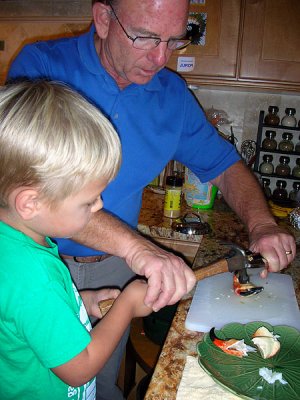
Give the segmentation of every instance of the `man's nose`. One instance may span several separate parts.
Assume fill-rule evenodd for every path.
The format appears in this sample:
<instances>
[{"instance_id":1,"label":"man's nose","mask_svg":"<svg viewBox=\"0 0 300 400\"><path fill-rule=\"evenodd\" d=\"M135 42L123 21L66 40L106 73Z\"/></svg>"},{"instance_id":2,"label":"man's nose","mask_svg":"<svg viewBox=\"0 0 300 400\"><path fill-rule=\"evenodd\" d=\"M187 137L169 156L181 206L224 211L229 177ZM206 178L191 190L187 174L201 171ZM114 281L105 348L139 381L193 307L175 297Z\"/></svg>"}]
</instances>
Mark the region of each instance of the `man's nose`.
<instances>
[{"instance_id":1,"label":"man's nose","mask_svg":"<svg viewBox=\"0 0 300 400\"><path fill-rule=\"evenodd\" d=\"M156 65L160 67L165 66L168 61L172 52L168 47L168 43L166 42L161 42L158 46L151 50L149 54L150 60Z\"/></svg>"}]
</instances>

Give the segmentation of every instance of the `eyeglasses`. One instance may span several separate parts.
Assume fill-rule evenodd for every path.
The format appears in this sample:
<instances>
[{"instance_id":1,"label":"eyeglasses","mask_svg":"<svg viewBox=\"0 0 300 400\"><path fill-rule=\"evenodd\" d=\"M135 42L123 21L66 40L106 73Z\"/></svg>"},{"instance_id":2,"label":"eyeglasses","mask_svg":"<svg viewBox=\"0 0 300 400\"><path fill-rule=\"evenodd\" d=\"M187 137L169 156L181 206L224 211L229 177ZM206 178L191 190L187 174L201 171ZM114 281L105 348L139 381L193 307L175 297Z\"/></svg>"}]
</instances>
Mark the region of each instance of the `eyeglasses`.
<instances>
[{"instance_id":1,"label":"eyeglasses","mask_svg":"<svg viewBox=\"0 0 300 400\"><path fill-rule=\"evenodd\" d=\"M166 42L168 49L173 50L177 50L182 49L188 46L191 42L191 40L181 39L176 39L162 40L156 37L150 37L138 36L134 38L129 35L120 21L114 9L108 0L109 7L110 6L114 16L116 20L119 24L125 34L132 42L132 46L137 49L144 50L150 50L156 48L162 42Z\"/></svg>"}]
</instances>

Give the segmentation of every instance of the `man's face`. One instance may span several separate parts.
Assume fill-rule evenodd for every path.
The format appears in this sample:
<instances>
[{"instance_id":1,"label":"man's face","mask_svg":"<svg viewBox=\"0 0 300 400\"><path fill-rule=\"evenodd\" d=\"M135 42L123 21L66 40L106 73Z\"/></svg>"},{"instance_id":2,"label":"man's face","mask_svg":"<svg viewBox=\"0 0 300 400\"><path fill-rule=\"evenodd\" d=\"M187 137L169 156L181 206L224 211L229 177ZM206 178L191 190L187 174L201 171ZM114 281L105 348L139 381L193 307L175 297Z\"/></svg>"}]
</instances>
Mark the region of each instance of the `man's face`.
<instances>
[{"instance_id":1,"label":"man's face","mask_svg":"<svg viewBox=\"0 0 300 400\"><path fill-rule=\"evenodd\" d=\"M107 70L114 78L121 88L126 86L131 83L144 84L148 82L157 72L165 66L169 59L172 51L168 49L166 42L160 43L156 48L148 50L143 50L137 49L132 46L132 41L126 35L112 13L110 20L108 32L106 38L103 40L100 52L101 61ZM183 37L186 31L188 4L188 0L145 0L141 1L131 0L120 0L118 6L114 8L117 16L127 33L133 38L139 36L148 37L156 37L162 40L179 39Z\"/></svg>"}]
</instances>

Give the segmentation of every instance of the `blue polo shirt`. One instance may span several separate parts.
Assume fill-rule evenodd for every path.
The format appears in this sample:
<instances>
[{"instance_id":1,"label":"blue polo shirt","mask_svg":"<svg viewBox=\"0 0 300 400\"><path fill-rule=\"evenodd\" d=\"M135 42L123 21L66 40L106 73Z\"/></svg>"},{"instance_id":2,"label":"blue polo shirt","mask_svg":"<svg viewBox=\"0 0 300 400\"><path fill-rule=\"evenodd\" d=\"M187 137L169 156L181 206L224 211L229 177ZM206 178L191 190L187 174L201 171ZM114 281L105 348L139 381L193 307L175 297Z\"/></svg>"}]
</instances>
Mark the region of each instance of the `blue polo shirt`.
<instances>
[{"instance_id":1,"label":"blue polo shirt","mask_svg":"<svg viewBox=\"0 0 300 400\"><path fill-rule=\"evenodd\" d=\"M140 210L143 190L163 169L170 160L177 160L190 168L204 183L216 177L240 158L234 147L222 138L207 121L200 106L182 78L165 68L153 77L151 81L143 85L131 84L121 91L113 79L104 69L95 50L94 41L95 28L92 24L89 32L78 37L39 42L25 46L14 61L9 72L9 80L25 77L31 79L40 78L64 82L82 94L103 112L113 124L119 134L122 146L122 165L119 173L103 193L104 208L132 227L136 228ZM75 256L95 255L100 253L68 239L57 239L60 253Z\"/></svg>"}]
</instances>

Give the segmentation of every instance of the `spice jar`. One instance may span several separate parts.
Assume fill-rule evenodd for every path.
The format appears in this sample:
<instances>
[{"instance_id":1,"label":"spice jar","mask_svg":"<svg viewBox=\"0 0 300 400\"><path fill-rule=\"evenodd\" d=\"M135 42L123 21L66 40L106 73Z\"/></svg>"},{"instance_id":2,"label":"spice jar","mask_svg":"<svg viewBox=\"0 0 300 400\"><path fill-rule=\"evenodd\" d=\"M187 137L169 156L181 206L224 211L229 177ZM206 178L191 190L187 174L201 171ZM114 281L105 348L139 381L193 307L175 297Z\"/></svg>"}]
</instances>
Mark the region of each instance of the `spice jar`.
<instances>
[{"instance_id":1,"label":"spice jar","mask_svg":"<svg viewBox=\"0 0 300 400\"><path fill-rule=\"evenodd\" d=\"M262 148L265 150L271 151L276 150L277 146L277 143L275 139L274 139L276 135L276 131L268 130L265 133L266 138L263 140L262 144Z\"/></svg>"},{"instance_id":2,"label":"spice jar","mask_svg":"<svg viewBox=\"0 0 300 400\"><path fill-rule=\"evenodd\" d=\"M270 184L270 179L266 178L262 178L262 187L265 195L268 200L270 198L272 193L271 194L271 190L269 186Z\"/></svg>"},{"instance_id":3,"label":"spice jar","mask_svg":"<svg viewBox=\"0 0 300 400\"><path fill-rule=\"evenodd\" d=\"M282 141L279 143L278 148L280 151L289 152L293 151L294 147L294 145L292 141L293 135L289 132L284 132L282 135Z\"/></svg>"},{"instance_id":4,"label":"spice jar","mask_svg":"<svg viewBox=\"0 0 300 400\"><path fill-rule=\"evenodd\" d=\"M298 141L295 146L295 152L296 152L300 153L300 134L298 140Z\"/></svg>"},{"instance_id":5,"label":"spice jar","mask_svg":"<svg viewBox=\"0 0 300 400\"><path fill-rule=\"evenodd\" d=\"M269 106L268 109L268 114L266 115L264 120L265 124L275 126L279 125L280 121L280 119L278 115L277 114L279 110L280 109L276 106Z\"/></svg>"},{"instance_id":6,"label":"spice jar","mask_svg":"<svg viewBox=\"0 0 300 400\"><path fill-rule=\"evenodd\" d=\"M273 191L273 198L276 200L287 200L288 196L287 192L285 188L286 188L286 182L282 180L277 180L276 185L277 188Z\"/></svg>"},{"instance_id":7,"label":"spice jar","mask_svg":"<svg viewBox=\"0 0 300 400\"><path fill-rule=\"evenodd\" d=\"M282 118L281 124L284 126L292 127L296 127L297 121L295 117L294 116L296 112L295 108L286 108L285 111L286 115Z\"/></svg>"},{"instance_id":8,"label":"spice jar","mask_svg":"<svg viewBox=\"0 0 300 400\"><path fill-rule=\"evenodd\" d=\"M262 174L272 174L274 170L274 167L272 163L273 159L273 156L268 154L265 154L263 157L263 161L260 165L259 169Z\"/></svg>"},{"instance_id":9,"label":"spice jar","mask_svg":"<svg viewBox=\"0 0 300 400\"><path fill-rule=\"evenodd\" d=\"M294 182L293 185L293 190L290 191L289 195L289 199L293 201L299 201L300 199L299 197L298 199L298 193L300 189L300 182Z\"/></svg>"},{"instance_id":10,"label":"spice jar","mask_svg":"<svg viewBox=\"0 0 300 400\"><path fill-rule=\"evenodd\" d=\"M181 213L181 197L182 191L183 179L177 176L168 176L166 179L166 188L164 203L164 216L170 218L178 218Z\"/></svg>"},{"instance_id":11,"label":"spice jar","mask_svg":"<svg viewBox=\"0 0 300 400\"><path fill-rule=\"evenodd\" d=\"M281 156L279 159L280 164L277 165L275 171L277 175L284 176L289 176L291 171L290 166L288 165L290 161L290 158L286 156Z\"/></svg>"},{"instance_id":12,"label":"spice jar","mask_svg":"<svg viewBox=\"0 0 300 400\"><path fill-rule=\"evenodd\" d=\"M296 160L296 164L292 171L292 175L297 178L300 178L300 158L297 158Z\"/></svg>"}]
</instances>

